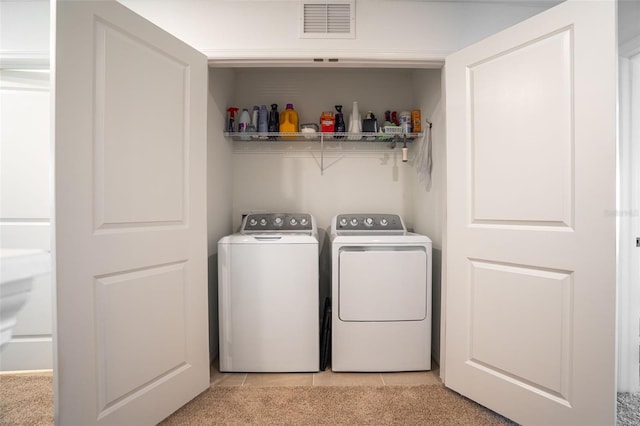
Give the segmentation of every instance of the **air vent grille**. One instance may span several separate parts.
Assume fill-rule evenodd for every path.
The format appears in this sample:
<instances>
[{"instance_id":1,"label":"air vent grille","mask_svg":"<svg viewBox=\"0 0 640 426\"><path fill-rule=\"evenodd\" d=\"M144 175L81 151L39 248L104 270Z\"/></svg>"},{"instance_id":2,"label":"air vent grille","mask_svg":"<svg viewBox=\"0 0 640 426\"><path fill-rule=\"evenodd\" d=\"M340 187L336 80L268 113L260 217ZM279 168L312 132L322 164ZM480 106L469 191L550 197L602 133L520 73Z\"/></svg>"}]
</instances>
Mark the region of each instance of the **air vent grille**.
<instances>
[{"instance_id":1,"label":"air vent grille","mask_svg":"<svg viewBox=\"0 0 640 426\"><path fill-rule=\"evenodd\" d=\"M303 2L302 6L301 33L301 37L312 38L354 38L353 20L354 2L338 2L326 3L314 1L316 2Z\"/></svg>"}]
</instances>

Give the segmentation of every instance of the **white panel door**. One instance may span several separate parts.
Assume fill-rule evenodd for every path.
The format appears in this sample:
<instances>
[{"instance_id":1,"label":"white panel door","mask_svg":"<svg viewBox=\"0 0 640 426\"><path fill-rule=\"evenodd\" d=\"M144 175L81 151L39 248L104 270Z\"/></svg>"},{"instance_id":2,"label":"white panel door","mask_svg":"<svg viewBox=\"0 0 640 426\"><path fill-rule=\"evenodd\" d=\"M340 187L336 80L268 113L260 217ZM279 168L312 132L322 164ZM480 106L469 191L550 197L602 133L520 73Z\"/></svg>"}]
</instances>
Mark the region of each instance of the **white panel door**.
<instances>
[{"instance_id":1,"label":"white panel door","mask_svg":"<svg viewBox=\"0 0 640 426\"><path fill-rule=\"evenodd\" d=\"M611 1L569 1L446 58L447 126L447 157L446 346L445 385L523 425L612 425L615 418L615 185L616 113L615 3Z\"/></svg>"},{"instance_id":2,"label":"white panel door","mask_svg":"<svg viewBox=\"0 0 640 426\"><path fill-rule=\"evenodd\" d=\"M66 425L149 425L156 424L209 386L206 242L206 57L113 1L88 2L62 1L56 2L54 82L55 146L55 188L56 336L55 393L56 423Z\"/></svg>"}]
</instances>

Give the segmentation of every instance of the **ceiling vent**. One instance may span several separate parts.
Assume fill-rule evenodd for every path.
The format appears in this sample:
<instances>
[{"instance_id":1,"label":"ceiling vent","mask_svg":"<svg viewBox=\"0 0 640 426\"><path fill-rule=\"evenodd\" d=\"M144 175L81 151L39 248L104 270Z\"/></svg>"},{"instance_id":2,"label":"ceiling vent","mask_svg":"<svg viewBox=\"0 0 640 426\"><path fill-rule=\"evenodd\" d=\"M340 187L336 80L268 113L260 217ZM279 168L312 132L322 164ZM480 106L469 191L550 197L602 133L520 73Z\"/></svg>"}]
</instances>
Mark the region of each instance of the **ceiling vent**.
<instances>
[{"instance_id":1,"label":"ceiling vent","mask_svg":"<svg viewBox=\"0 0 640 426\"><path fill-rule=\"evenodd\" d=\"M355 38L355 1L336 1L334 0L322 1L301 1L301 26L300 30L301 38Z\"/></svg>"}]
</instances>

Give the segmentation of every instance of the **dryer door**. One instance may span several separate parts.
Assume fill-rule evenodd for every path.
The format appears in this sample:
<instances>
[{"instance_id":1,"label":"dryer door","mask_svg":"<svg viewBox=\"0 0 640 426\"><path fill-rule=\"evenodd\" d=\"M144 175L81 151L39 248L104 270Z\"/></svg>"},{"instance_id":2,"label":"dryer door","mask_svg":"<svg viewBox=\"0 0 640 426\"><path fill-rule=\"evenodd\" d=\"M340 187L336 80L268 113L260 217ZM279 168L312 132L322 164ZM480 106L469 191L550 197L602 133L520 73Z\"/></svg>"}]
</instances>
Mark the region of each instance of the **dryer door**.
<instances>
[{"instance_id":1,"label":"dryer door","mask_svg":"<svg viewBox=\"0 0 640 426\"><path fill-rule=\"evenodd\" d=\"M421 321L427 316L427 254L424 247L356 247L341 249L339 256L339 316L342 321Z\"/></svg>"}]
</instances>

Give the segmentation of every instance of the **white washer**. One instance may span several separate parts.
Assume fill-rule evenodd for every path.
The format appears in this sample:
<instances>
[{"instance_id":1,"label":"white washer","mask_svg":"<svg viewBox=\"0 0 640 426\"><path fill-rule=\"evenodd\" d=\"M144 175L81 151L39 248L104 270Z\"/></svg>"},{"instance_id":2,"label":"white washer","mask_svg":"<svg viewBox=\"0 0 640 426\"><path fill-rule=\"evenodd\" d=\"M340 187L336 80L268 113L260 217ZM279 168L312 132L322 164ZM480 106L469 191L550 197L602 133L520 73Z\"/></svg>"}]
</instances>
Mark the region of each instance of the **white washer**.
<instances>
[{"instance_id":1,"label":"white washer","mask_svg":"<svg viewBox=\"0 0 640 426\"><path fill-rule=\"evenodd\" d=\"M334 217L331 225L332 273L332 349L331 370L336 371L415 371L431 369L431 323L432 319L431 302L432 242L428 237L408 232L400 216L388 214L342 214Z\"/></svg>"},{"instance_id":2,"label":"white washer","mask_svg":"<svg viewBox=\"0 0 640 426\"><path fill-rule=\"evenodd\" d=\"M319 370L319 306L318 239L315 219L309 214L250 214L244 218L240 232L223 238L218 242L219 288L220 372L299 372Z\"/></svg>"}]
</instances>

